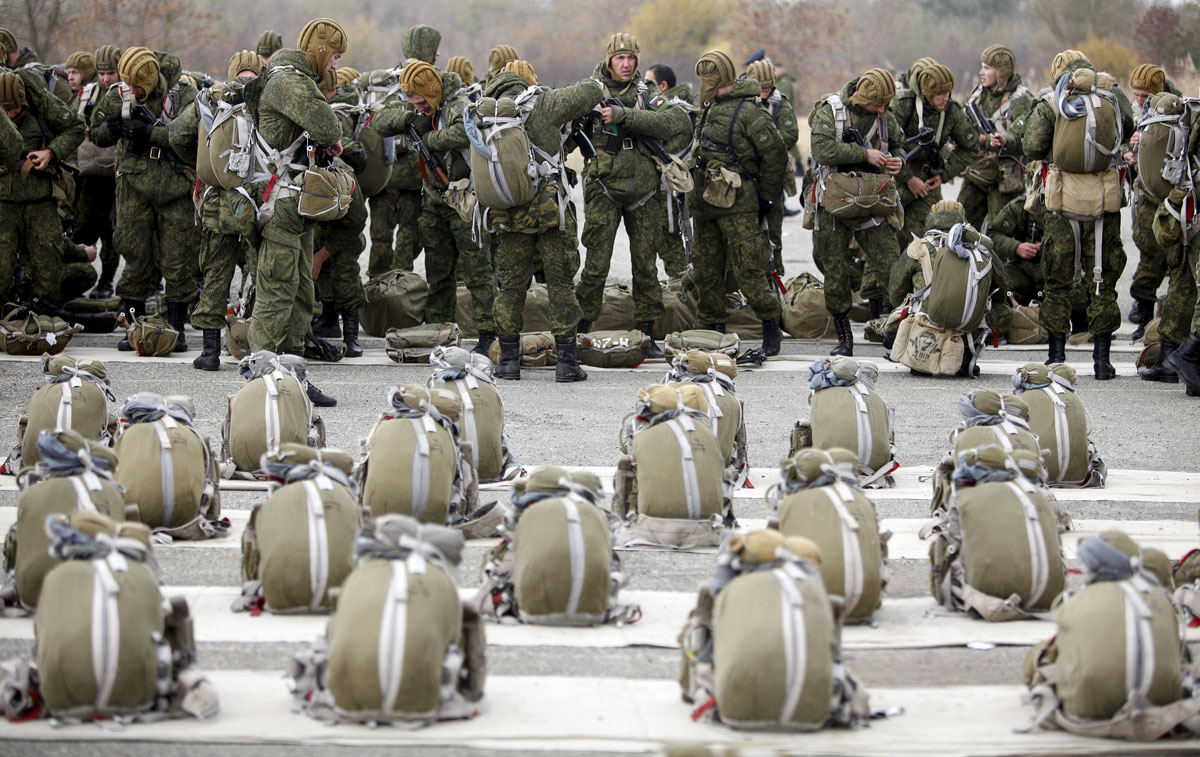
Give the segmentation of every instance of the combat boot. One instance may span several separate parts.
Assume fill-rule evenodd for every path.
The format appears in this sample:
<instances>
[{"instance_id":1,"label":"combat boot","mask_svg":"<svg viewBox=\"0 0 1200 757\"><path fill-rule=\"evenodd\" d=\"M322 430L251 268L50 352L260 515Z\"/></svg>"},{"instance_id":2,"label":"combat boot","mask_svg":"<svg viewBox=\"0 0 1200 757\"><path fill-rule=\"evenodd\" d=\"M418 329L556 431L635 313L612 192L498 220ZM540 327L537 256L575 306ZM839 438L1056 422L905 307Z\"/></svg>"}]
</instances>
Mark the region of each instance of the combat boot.
<instances>
[{"instance_id":1,"label":"combat boot","mask_svg":"<svg viewBox=\"0 0 1200 757\"><path fill-rule=\"evenodd\" d=\"M1112 336L1111 332L1106 334L1095 334L1093 340L1093 355L1094 375L1096 380L1110 380L1116 377L1116 371L1110 361L1110 351Z\"/></svg>"},{"instance_id":2,"label":"combat boot","mask_svg":"<svg viewBox=\"0 0 1200 757\"><path fill-rule=\"evenodd\" d=\"M654 321L646 321L637 323L637 328L643 333L650 338L650 345L647 354L647 358L656 359L665 357L662 349L658 346L653 337L654 325Z\"/></svg>"},{"instance_id":3,"label":"combat boot","mask_svg":"<svg viewBox=\"0 0 1200 757\"><path fill-rule=\"evenodd\" d=\"M194 368L206 371L218 371L220 363L221 343L221 329L202 329L202 352L193 362Z\"/></svg>"},{"instance_id":4,"label":"combat boot","mask_svg":"<svg viewBox=\"0 0 1200 757\"><path fill-rule=\"evenodd\" d=\"M321 314L313 318L311 325L313 333L317 336L329 339L340 339L342 335L338 322L339 314L336 306L327 302L322 304Z\"/></svg>"},{"instance_id":5,"label":"combat boot","mask_svg":"<svg viewBox=\"0 0 1200 757\"><path fill-rule=\"evenodd\" d=\"M1185 342L1169 356L1164 362L1165 367L1174 371L1177 375L1187 386L1189 396L1194 396L1193 393L1200 393L1200 335L1191 332Z\"/></svg>"},{"instance_id":6,"label":"combat boot","mask_svg":"<svg viewBox=\"0 0 1200 757\"><path fill-rule=\"evenodd\" d=\"M1178 383L1179 378L1175 371L1165 366L1166 361L1180 345L1164 338L1160 340L1157 360L1150 368L1139 370L1139 377L1143 380L1174 384Z\"/></svg>"},{"instance_id":7,"label":"combat boot","mask_svg":"<svg viewBox=\"0 0 1200 757\"><path fill-rule=\"evenodd\" d=\"M850 319L848 313L833 315L834 325L838 341L836 346L830 352L830 356L853 356L853 334Z\"/></svg>"},{"instance_id":8,"label":"combat boot","mask_svg":"<svg viewBox=\"0 0 1200 757\"><path fill-rule=\"evenodd\" d=\"M311 379L306 379L306 394L312 404L317 407L333 407L337 405L337 400L333 397L324 393L312 383Z\"/></svg>"},{"instance_id":9,"label":"combat boot","mask_svg":"<svg viewBox=\"0 0 1200 757\"><path fill-rule=\"evenodd\" d=\"M1153 300L1135 299L1134 304L1130 310L1128 320L1132 323L1138 325L1143 325L1147 324L1153 319L1156 302Z\"/></svg>"},{"instance_id":10,"label":"combat boot","mask_svg":"<svg viewBox=\"0 0 1200 757\"><path fill-rule=\"evenodd\" d=\"M350 358L355 358L363 356L363 349L360 344L359 339L359 314L357 310L351 310L341 315L342 325L343 323L342 333L343 341L346 347L346 352L345 357Z\"/></svg>"},{"instance_id":11,"label":"combat boot","mask_svg":"<svg viewBox=\"0 0 1200 757\"><path fill-rule=\"evenodd\" d=\"M709 330L724 334L726 333L726 325L723 321L706 325L706 329Z\"/></svg>"},{"instance_id":12,"label":"combat boot","mask_svg":"<svg viewBox=\"0 0 1200 757\"><path fill-rule=\"evenodd\" d=\"M495 342L496 336L493 332L481 332L479 334L477 343L471 352L475 354L479 354L486 357L489 356L490 347Z\"/></svg>"},{"instance_id":13,"label":"combat boot","mask_svg":"<svg viewBox=\"0 0 1200 757\"><path fill-rule=\"evenodd\" d=\"M114 279L118 264L114 263L102 263L102 270L98 281L88 296L90 299L108 299L114 294Z\"/></svg>"},{"instance_id":14,"label":"combat boot","mask_svg":"<svg viewBox=\"0 0 1200 757\"><path fill-rule=\"evenodd\" d=\"M1056 363L1064 363L1066 359L1065 356L1065 348L1068 335L1064 332L1050 332L1049 337L1048 358L1045 362L1045 365L1050 365Z\"/></svg>"},{"instance_id":15,"label":"combat boot","mask_svg":"<svg viewBox=\"0 0 1200 757\"><path fill-rule=\"evenodd\" d=\"M557 356L556 381L561 383L583 381L587 380L587 374L579 365L576 350L576 337L574 335L567 337L555 337Z\"/></svg>"},{"instance_id":16,"label":"combat boot","mask_svg":"<svg viewBox=\"0 0 1200 757\"><path fill-rule=\"evenodd\" d=\"M586 333L590 332L591 328L591 321L586 319L579 319L577 326L577 333Z\"/></svg>"},{"instance_id":17,"label":"combat boot","mask_svg":"<svg viewBox=\"0 0 1200 757\"><path fill-rule=\"evenodd\" d=\"M126 300L122 299L121 304L121 312L127 316L139 317L145 313L145 301L140 301ZM117 350L124 352L133 351L134 348L126 336L123 336L117 344Z\"/></svg>"},{"instance_id":18,"label":"combat boot","mask_svg":"<svg viewBox=\"0 0 1200 757\"><path fill-rule=\"evenodd\" d=\"M768 357L773 357L780 353L782 337L782 333L778 319L772 319L762 320L763 336L761 349L764 355Z\"/></svg>"},{"instance_id":19,"label":"combat boot","mask_svg":"<svg viewBox=\"0 0 1200 757\"><path fill-rule=\"evenodd\" d=\"M500 360L493 374L496 378L512 380L520 380L520 353L521 339L520 335L512 336L500 335L498 339L500 346Z\"/></svg>"},{"instance_id":20,"label":"combat boot","mask_svg":"<svg viewBox=\"0 0 1200 757\"><path fill-rule=\"evenodd\" d=\"M188 303L171 302L166 304L167 314L167 320L171 327L178 332L178 336L172 352L186 352L188 348L185 337L185 328L187 323L188 309Z\"/></svg>"}]
</instances>

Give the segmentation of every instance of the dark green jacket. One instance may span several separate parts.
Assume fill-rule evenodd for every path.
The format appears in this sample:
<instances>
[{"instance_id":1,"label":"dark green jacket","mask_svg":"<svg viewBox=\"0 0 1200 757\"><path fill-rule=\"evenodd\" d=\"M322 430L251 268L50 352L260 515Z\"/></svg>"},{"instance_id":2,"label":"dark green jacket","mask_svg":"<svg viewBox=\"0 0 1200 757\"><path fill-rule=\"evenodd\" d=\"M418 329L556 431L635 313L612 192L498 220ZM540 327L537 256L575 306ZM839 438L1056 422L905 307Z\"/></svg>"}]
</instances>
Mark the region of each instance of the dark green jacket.
<instances>
[{"instance_id":1,"label":"dark green jacket","mask_svg":"<svg viewBox=\"0 0 1200 757\"><path fill-rule=\"evenodd\" d=\"M858 170L867 162L867 149L860 145L841 141L838 136L834 110L827 97L819 101L810 116L811 142L812 157L817 164L837 170ZM898 157L904 157L903 144L904 132L894 113L888 110L881 116L850 104L850 96L856 91L858 78L854 78L845 84L838 94L847 111L847 128L855 128L865 138L880 117L887 120L888 145L880 145L878 133L872 140L872 146ZM906 164L896 178L901 184L913 176L911 168Z\"/></svg>"},{"instance_id":2,"label":"dark green jacket","mask_svg":"<svg viewBox=\"0 0 1200 757\"><path fill-rule=\"evenodd\" d=\"M694 173L695 188L689 195L689 208L699 215L714 217L740 213L758 213L758 200L771 201L781 197L787 170L787 149L769 115L756 105L762 92L756 80L742 78L731 91L719 96L701 112L697 128L697 141L693 154L696 165ZM716 208L702 199L707 183L707 169L710 164L719 164L742 175L742 183L731 208Z\"/></svg>"},{"instance_id":3,"label":"dark green jacket","mask_svg":"<svg viewBox=\"0 0 1200 757\"><path fill-rule=\"evenodd\" d=\"M311 140L321 146L334 145L342 136L341 124L318 87L320 79L304 54L295 50L282 49L272 57L258 107L258 129L265 141L276 150L285 149L307 131ZM293 66L293 71L276 71L282 66Z\"/></svg>"},{"instance_id":4,"label":"dark green jacket","mask_svg":"<svg viewBox=\"0 0 1200 757\"><path fill-rule=\"evenodd\" d=\"M789 148L797 142L799 137L799 129L793 106L787 96L778 89L774 89L771 97L764 100L760 98L759 104L771 117L785 144Z\"/></svg>"},{"instance_id":5,"label":"dark green jacket","mask_svg":"<svg viewBox=\"0 0 1200 757\"><path fill-rule=\"evenodd\" d=\"M28 105L15 120L6 122L14 125L19 134L18 155L11 161L5 161L4 173L0 177L0 200L23 202L42 200L52 196L52 177L60 164L75 164L76 151L84 136L84 126L71 109L44 89L26 92ZM24 178L17 163L28 152L48 148L53 152L54 158L48 171L34 171Z\"/></svg>"},{"instance_id":6,"label":"dark green jacket","mask_svg":"<svg viewBox=\"0 0 1200 757\"><path fill-rule=\"evenodd\" d=\"M1022 147L1027 157L1034 160L1051 160L1053 136L1057 113L1053 100L1053 85L1049 94L1039 99L1024 123L1022 138ZM1130 102L1120 87L1113 85L1121 121L1123 135L1119 153L1128 152L1131 148L1128 141L1135 128ZM1090 64L1080 60L1070 63L1056 81L1080 68L1095 68Z\"/></svg>"},{"instance_id":7,"label":"dark green jacket","mask_svg":"<svg viewBox=\"0 0 1200 757\"><path fill-rule=\"evenodd\" d=\"M20 69L31 64L38 64L40 69L35 72L43 88L48 87L42 72L53 67L41 64L35 51L31 47L26 47L21 50L14 68ZM71 99L73 94L68 81L63 77L55 74L51 81L50 91L63 103L68 103Z\"/></svg>"},{"instance_id":8,"label":"dark green jacket","mask_svg":"<svg viewBox=\"0 0 1200 757\"><path fill-rule=\"evenodd\" d=\"M688 127L685 131L681 130L662 144L669 153L682 156L690 147L694 139L694 128L699 109L695 104L695 97L688 83L683 82L661 94L671 105L680 109L688 118Z\"/></svg>"},{"instance_id":9,"label":"dark green jacket","mask_svg":"<svg viewBox=\"0 0 1200 757\"><path fill-rule=\"evenodd\" d=\"M936 168L931 161L931 156L951 141L967 150L977 149L979 135L960 104L952 100L948 101L945 110L940 112L926 100L921 101L924 126L935 130L936 146L914 156L911 167L913 174L925 180L939 174L946 182L958 175L954 168L946 167ZM916 91L911 89L899 90L889 107L904 131L905 138L914 136L919 132L921 120L917 112L918 100ZM905 145L905 154L917 145ZM942 124L941 132L937 135L939 120Z\"/></svg>"},{"instance_id":10,"label":"dark green jacket","mask_svg":"<svg viewBox=\"0 0 1200 757\"><path fill-rule=\"evenodd\" d=\"M1018 260L1016 253L1017 247L1023 242L1040 241L1033 238L1033 226L1034 220L1024 207L1026 197L1022 195L1009 202L997 213L988 226L988 236L992 239L994 252L1004 263L1012 263Z\"/></svg>"},{"instance_id":11,"label":"dark green jacket","mask_svg":"<svg viewBox=\"0 0 1200 757\"><path fill-rule=\"evenodd\" d=\"M421 135L426 146L440 161L449 179L453 181L470 177L470 167L465 154L470 145L463 122L464 114L470 101L456 94L461 87L461 79L456 73L441 71L443 99L434 115L431 129ZM430 169L425 172L424 194L427 200L435 205L444 205L440 194L447 189ZM429 125L429 121L418 117L414 120L420 130Z\"/></svg>"}]
</instances>

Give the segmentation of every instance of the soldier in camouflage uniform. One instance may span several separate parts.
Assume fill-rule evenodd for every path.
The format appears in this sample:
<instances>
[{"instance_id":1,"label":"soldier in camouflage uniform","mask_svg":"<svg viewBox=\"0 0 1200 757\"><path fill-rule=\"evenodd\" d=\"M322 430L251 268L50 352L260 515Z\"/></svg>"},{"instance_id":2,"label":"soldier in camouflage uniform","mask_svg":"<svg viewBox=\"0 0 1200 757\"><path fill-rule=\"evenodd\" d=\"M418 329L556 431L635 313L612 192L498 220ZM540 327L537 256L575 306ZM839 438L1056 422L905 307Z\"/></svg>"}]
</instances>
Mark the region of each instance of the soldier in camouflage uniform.
<instances>
[{"instance_id":1,"label":"soldier in camouflage uniform","mask_svg":"<svg viewBox=\"0 0 1200 757\"><path fill-rule=\"evenodd\" d=\"M1171 212L1178 214L1187 201L1187 190L1179 189L1173 191L1158 209L1153 225L1154 243L1164 249L1166 262L1169 267L1170 280L1158 328L1160 337L1158 358L1154 365L1138 372L1142 380L1174 384L1180 382L1175 367L1168 367L1167 360L1189 339L1189 331L1195 332L1200 323L1193 323L1197 310L1197 285L1195 269L1200 261L1192 251L1198 245L1185 243L1182 228ZM1200 388L1186 387L1186 396L1200 396Z\"/></svg>"},{"instance_id":2,"label":"soldier in camouflage uniform","mask_svg":"<svg viewBox=\"0 0 1200 757\"><path fill-rule=\"evenodd\" d=\"M859 77L851 80L835 95L828 95L820 100L810 117L812 157L818 173L871 171L892 174L900 184L914 175L903 163L903 132L895 115L887 107L896 92L891 74L881 69L872 69ZM871 303L872 318L881 317L885 309L885 288L890 276L890 268L900 254L896 234L885 217L875 217L853 224L835 218L824 209L818 195L814 233L814 259L825 280L825 306L833 317L839 342L830 354L853 355L853 337L848 313L852 304L853 283L858 276L854 262L855 250L861 250L865 256L863 296ZM847 141L849 129L855 129L870 147ZM844 131L838 120L834 100L845 111Z\"/></svg>"},{"instance_id":3,"label":"soldier in camouflage uniform","mask_svg":"<svg viewBox=\"0 0 1200 757\"><path fill-rule=\"evenodd\" d=\"M494 374L500 379L520 379L520 339L526 295L535 269L544 268L549 297L550 317L558 357L556 380L560 382L583 381L588 375L578 364L576 349L576 327L580 316L573 283L579 264L575 212L558 175L542 177L535 200L523 207L491 211L487 218L496 238L495 263L501 281L494 311L502 356ZM587 79L561 89L542 88L524 126L532 144L557 159L560 165L563 159L563 127L588 114L604 96L600 83ZM503 70L490 77L483 94L491 98L516 97L531 85L515 70ZM524 60L508 64L514 69L533 71Z\"/></svg>"},{"instance_id":4,"label":"soldier in camouflage uniform","mask_svg":"<svg viewBox=\"0 0 1200 757\"><path fill-rule=\"evenodd\" d=\"M690 235L690 220L686 216L685 196L665 186L663 239L658 253L668 277L680 278L686 274L688 259L683 237L684 232ZM652 89L656 89L672 104L683 110L689 117L689 129L686 134L681 133L664 144L666 150L686 161L689 156L693 138L694 119L698 111L690 85L686 82L678 83L674 70L664 64L656 64L647 70L645 80Z\"/></svg>"},{"instance_id":5,"label":"soldier in camouflage uniform","mask_svg":"<svg viewBox=\"0 0 1200 757\"><path fill-rule=\"evenodd\" d=\"M20 142L17 156L0 164L0 286L23 299L27 296L54 305L82 295L96 280L86 254L81 268L76 259L64 261L64 250L67 246L59 220L53 186L54 177L64 164L74 164L76 150L83 138L83 125L66 105L35 84L26 85L24 79L38 76L26 70L20 73L8 72L0 74L0 106L18 133ZM16 277L20 267L30 279L27 292Z\"/></svg>"},{"instance_id":6,"label":"soldier in camouflage uniform","mask_svg":"<svg viewBox=\"0 0 1200 757\"><path fill-rule=\"evenodd\" d=\"M272 30L267 30L262 32L256 41L255 46L255 51L261 61L261 65L265 66L269 63L272 56L283 47L282 37L279 33Z\"/></svg>"},{"instance_id":7,"label":"soldier in camouflage uniform","mask_svg":"<svg viewBox=\"0 0 1200 757\"><path fill-rule=\"evenodd\" d=\"M39 62L36 52L27 46L23 48L19 46L14 36L8 29L0 28L0 66L15 70L25 69L36 74L44 88L48 89L63 103L69 102L72 96L71 88L64 71L61 67L57 69ZM26 77L25 82L27 86L31 85L31 80Z\"/></svg>"},{"instance_id":8,"label":"soldier in camouflage uniform","mask_svg":"<svg viewBox=\"0 0 1200 757\"><path fill-rule=\"evenodd\" d=\"M1078 239L1069 218L1060 211L1047 211L1044 215L1045 241L1041 250L1045 284L1045 298L1039 310L1040 323L1050 332L1049 362L1064 362L1066 337L1070 324L1072 288L1077 276L1076 249L1085 250L1084 258L1095 260L1096 234L1101 233L1101 281L1088 283L1090 302L1087 308L1090 330L1093 335L1093 361L1096 380L1111 380L1116 374L1109 360L1112 335L1121 323L1115 288L1127 261L1120 235L1120 216L1118 212L1104 213L1097 221L1077 223ZM1052 98L1039 99L1025 123L1021 143L1028 159L1052 161L1057 111ZM1095 69L1081 52L1069 50L1058 54L1051 65L1053 83L1081 68ZM1132 115L1127 104L1118 99L1121 133L1127 135L1133 131ZM1119 148L1128 151L1127 142Z\"/></svg>"},{"instance_id":9,"label":"soldier in camouflage uniform","mask_svg":"<svg viewBox=\"0 0 1200 757\"><path fill-rule=\"evenodd\" d=\"M1041 300L1044 282L1040 255L1043 242L1043 232L1040 221L1024 209L1025 195L1018 195L997 212L990 223L988 235L992 240L998 270L1001 275L1004 287L1019 304L1025 305Z\"/></svg>"},{"instance_id":10,"label":"soldier in camouflage uniform","mask_svg":"<svg viewBox=\"0 0 1200 757\"><path fill-rule=\"evenodd\" d=\"M19 130L7 114L7 109L0 109L0 164L8 164L16 161L22 157L24 140Z\"/></svg>"},{"instance_id":11,"label":"soldier in camouflage uniform","mask_svg":"<svg viewBox=\"0 0 1200 757\"><path fill-rule=\"evenodd\" d=\"M751 64L746 71L746 77L758 80L761 88L761 97L759 104L770 116L784 142L790 149L795 147L799 137L799 130L792 104L785 94L775 86L775 66L770 60L764 59ZM767 218L768 231L772 249L774 270L772 275L782 277L784 273L782 245L782 224L784 212L784 195L772 199L773 207ZM795 194L794 185L791 193Z\"/></svg>"},{"instance_id":12,"label":"soldier in camouflage uniform","mask_svg":"<svg viewBox=\"0 0 1200 757\"><path fill-rule=\"evenodd\" d=\"M191 194L191 164L180 158L170 146L168 123L194 101L196 92L190 85L178 82L181 66L176 56L139 47L126 49L118 65L122 83L108 91L92 112L91 139L99 147L117 146L117 191L118 221L113 240L126 263L115 293L121 298L123 313L144 314L146 300L157 289L159 269L166 279L167 320L180 332L174 351L187 351L184 333L188 305L197 299L198 251L193 243L196 232ZM117 345L120 350L132 350L126 338ZM131 117L122 115L127 104Z\"/></svg>"},{"instance_id":13,"label":"soldier in camouflage uniform","mask_svg":"<svg viewBox=\"0 0 1200 757\"><path fill-rule=\"evenodd\" d=\"M769 245L761 232L761 225L781 195L787 168L787 150L768 114L754 105L762 93L758 81L744 77L735 80L734 62L725 52L713 50L701 57L695 69L701 80L700 98L703 109L699 118L695 148L694 191L688 195L695 226L695 248L693 261L699 293L699 316L715 330L724 331L726 275L727 268L763 324L762 352L768 356L778 355L782 341L780 302L772 293L764 268L770 257ZM742 179L731 204L723 208L708 201L727 197L729 183L716 180L734 172Z\"/></svg>"},{"instance_id":14,"label":"soldier in camouflage uniform","mask_svg":"<svg viewBox=\"0 0 1200 757\"><path fill-rule=\"evenodd\" d=\"M1015 71L1015 58L1011 50L1001 45L991 45L981 53L980 83L962 104L976 103L983 115L991 119L997 130L995 134L979 134L978 143L958 146L967 150L979 149L983 154L968 166L958 198L966 210L967 220L977 229L985 231L984 222L995 218L996 214L1024 190L1021 144L1007 133L1009 125L1027 115L1033 109L1034 95L1023 85L1020 74ZM998 168L998 173L992 181L991 173Z\"/></svg>"},{"instance_id":15,"label":"soldier in camouflage uniform","mask_svg":"<svg viewBox=\"0 0 1200 757\"><path fill-rule=\"evenodd\" d=\"M520 56L512 45L501 44L494 47L489 53L488 59L489 67L488 75L484 81L485 86L490 83L491 79L501 73L509 63L519 60Z\"/></svg>"},{"instance_id":16,"label":"soldier in camouflage uniform","mask_svg":"<svg viewBox=\"0 0 1200 757\"><path fill-rule=\"evenodd\" d=\"M592 73L604 88L606 102L601 105L602 118L592 121L595 129L591 137L598 153L587 162L584 185L585 223L581 239L587 254L576 293L582 314L580 330L587 331L600 314L617 230L623 221L629 238L633 282L634 320L644 333L653 335L653 323L665 313L657 273L657 253L665 212L660 173L645 138L668 142L691 131L688 115L661 95L650 91L637 71L640 50L636 37L618 32L609 39L606 58ZM650 357L662 356L657 345L652 345Z\"/></svg>"}]
</instances>

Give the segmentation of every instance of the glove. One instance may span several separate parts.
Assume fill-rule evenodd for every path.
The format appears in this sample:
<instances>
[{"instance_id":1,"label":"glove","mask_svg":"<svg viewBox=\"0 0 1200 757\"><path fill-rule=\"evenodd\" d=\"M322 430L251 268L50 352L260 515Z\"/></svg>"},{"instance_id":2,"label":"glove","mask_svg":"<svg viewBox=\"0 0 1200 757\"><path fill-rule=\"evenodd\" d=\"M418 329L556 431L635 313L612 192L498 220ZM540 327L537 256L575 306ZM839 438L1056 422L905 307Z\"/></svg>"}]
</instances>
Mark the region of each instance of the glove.
<instances>
[{"instance_id":1,"label":"glove","mask_svg":"<svg viewBox=\"0 0 1200 757\"><path fill-rule=\"evenodd\" d=\"M626 118L626 110L624 106L616 102L613 102L607 106L611 108L611 122L614 124L620 124L624 122Z\"/></svg>"},{"instance_id":2,"label":"glove","mask_svg":"<svg viewBox=\"0 0 1200 757\"><path fill-rule=\"evenodd\" d=\"M758 220L761 222L769 216L773 209L773 202L761 200L758 201Z\"/></svg>"},{"instance_id":3,"label":"glove","mask_svg":"<svg viewBox=\"0 0 1200 757\"><path fill-rule=\"evenodd\" d=\"M427 115L414 113L408 123L422 136L429 133L433 130L433 125L432 118Z\"/></svg>"},{"instance_id":4,"label":"glove","mask_svg":"<svg viewBox=\"0 0 1200 757\"><path fill-rule=\"evenodd\" d=\"M149 144L153 131L153 125L140 120L135 120L124 121L122 127L124 137L134 143Z\"/></svg>"},{"instance_id":5,"label":"glove","mask_svg":"<svg viewBox=\"0 0 1200 757\"><path fill-rule=\"evenodd\" d=\"M123 123L120 112L116 112L111 114L105 119L105 123L110 132L115 136L120 137L123 133Z\"/></svg>"}]
</instances>

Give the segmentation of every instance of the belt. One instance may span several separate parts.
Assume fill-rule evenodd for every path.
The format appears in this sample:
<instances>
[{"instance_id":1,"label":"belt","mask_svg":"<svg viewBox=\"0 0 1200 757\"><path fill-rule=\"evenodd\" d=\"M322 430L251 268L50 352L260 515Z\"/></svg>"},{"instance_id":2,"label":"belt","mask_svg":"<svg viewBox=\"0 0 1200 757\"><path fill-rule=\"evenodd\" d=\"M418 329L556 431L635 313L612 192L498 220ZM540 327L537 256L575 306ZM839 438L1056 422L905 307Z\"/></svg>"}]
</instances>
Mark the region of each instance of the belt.
<instances>
[{"instance_id":1,"label":"belt","mask_svg":"<svg viewBox=\"0 0 1200 757\"><path fill-rule=\"evenodd\" d=\"M160 147L153 146L149 148L147 155L151 159L158 160L162 158L162 151Z\"/></svg>"},{"instance_id":2,"label":"belt","mask_svg":"<svg viewBox=\"0 0 1200 757\"><path fill-rule=\"evenodd\" d=\"M622 140L622 150L630 150L634 149L635 145L633 138L627 137Z\"/></svg>"}]
</instances>

